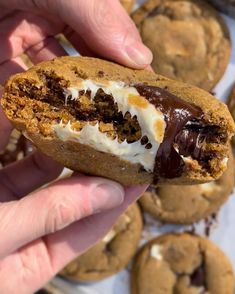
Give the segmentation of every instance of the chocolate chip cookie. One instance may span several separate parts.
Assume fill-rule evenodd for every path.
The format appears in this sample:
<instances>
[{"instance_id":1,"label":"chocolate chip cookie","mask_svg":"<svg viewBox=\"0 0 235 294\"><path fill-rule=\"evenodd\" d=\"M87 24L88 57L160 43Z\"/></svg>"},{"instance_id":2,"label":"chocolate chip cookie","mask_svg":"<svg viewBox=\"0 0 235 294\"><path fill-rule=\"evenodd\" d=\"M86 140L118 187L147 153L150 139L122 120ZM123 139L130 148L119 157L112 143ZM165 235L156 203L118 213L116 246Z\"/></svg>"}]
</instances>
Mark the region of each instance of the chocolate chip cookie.
<instances>
[{"instance_id":1,"label":"chocolate chip cookie","mask_svg":"<svg viewBox=\"0 0 235 294\"><path fill-rule=\"evenodd\" d=\"M23 73L17 74L11 77L6 84L5 92L1 101L3 108L11 122L29 138L43 152L70 169L88 174L106 177L117 181L124 185L151 183L189 184L207 182L217 178L225 171L230 138L235 132L234 122L226 106L207 92L195 87L168 79L145 70L134 70L103 60L86 57L61 57L53 60L44 62Z\"/></svg>"},{"instance_id":2,"label":"chocolate chip cookie","mask_svg":"<svg viewBox=\"0 0 235 294\"><path fill-rule=\"evenodd\" d=\"M131 294L138 294L210 294L234 294L234 277L232 267L228 259L224 254L217 246L207 239L198 236L187 234L166 234L150 241L140 251L134 261L131 276Z\"/></svg>"},{"instance_id":3,"label":"chocolate chip cookie","mask_svg":"<svg viewBox=\"0 0 235 294\"><path fill-rule=\"evenodd\" d=\"M142 229L142 221L141 214L137 205L138 204L134 204L120 217L112 229L102 240L89 250L80 256L63 269L60 275L68 279L76 281L94 281L103 279L112 275L125 268L136 251L140 240Z\"/></svg>"},{"instance_id":4,"label":"chocolate chip cookie","mask_svg":"<svg viewBox=\"0 0 235 294\"><path fill-rule=\"evenodd\" d=\"M152 51L154 56L152 66L156 72L165 76L192 84L209 91L213 88L223 75L229 61L231 49L231 44L228 30L223 20L220 16L218 12L205 1L195 0L149 0L133 14L133 18L141 34L143 41Z\"/></svg>"},{"instance_id":5,"label":"chocolate chip cookie","mask_svg":"<svg viewBox=\"0 0 235 294\"><path fill-rule=\"evenodd\" d=\"M233 190L234 184L234 158L231 149L230 157L228 161L228 167L225 172L218 180L203 184L187 186L173 185L158 187L149 187L148 189L140 199L140 203L143 209L157 219L164 222L184 224L190 224L198 221L218 211L221 205L225 203Z\"/></svg>"},{"instance_id":6,"label":"chocolate chip cookie","mask_svg":"<svg viewBox=\"0 0 235 294\"><path fill-rule=\"evenodd\" d=\"M4 150L0 151L0 169L5 166L14 162L22 159L33 151L33 146L30 141L29 141L18 131L14 129L11 134L9 140L9 142Z\"/></svg>"}]
</instances>

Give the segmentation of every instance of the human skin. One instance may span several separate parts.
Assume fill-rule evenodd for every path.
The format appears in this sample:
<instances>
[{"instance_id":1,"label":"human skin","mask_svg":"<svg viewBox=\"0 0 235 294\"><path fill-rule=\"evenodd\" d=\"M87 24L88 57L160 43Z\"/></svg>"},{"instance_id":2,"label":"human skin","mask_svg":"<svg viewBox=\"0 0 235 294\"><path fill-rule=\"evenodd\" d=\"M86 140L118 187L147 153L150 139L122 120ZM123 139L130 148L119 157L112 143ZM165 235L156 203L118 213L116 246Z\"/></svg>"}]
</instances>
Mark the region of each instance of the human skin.
<instances>
[{"instance_id":1,"label":"human skin","mask_svg":"<svg viewBox=\"0 0 235 294\"><path fill-rule=\"evenodd\" d=\"M71 260L89 248L109 230L122 212L143 193L146 187L123 187L119 184L106 179L75 174L69 178L57 181L47 187L36 190L45 184L57 178L63 168L37 151L21 161L0 170L0 234L1 238L0 247L0 294L32 293L41 287ZM33 63L51 59L57 56L66 55L65 51L55 39L53 35L63 32L74 46L82 55L95 56L100 56L134 68L143 68L148 67L152 59L150 51L142 44L137 30L120 4L118 0L66 0L12 0L4 1L0 0L0 85L4 82L10 75L28 69L19 56L26 52ZM0 150L3 150L8 141L11 130L11 126L0 107Z\"/></svg>"}]
</instances>

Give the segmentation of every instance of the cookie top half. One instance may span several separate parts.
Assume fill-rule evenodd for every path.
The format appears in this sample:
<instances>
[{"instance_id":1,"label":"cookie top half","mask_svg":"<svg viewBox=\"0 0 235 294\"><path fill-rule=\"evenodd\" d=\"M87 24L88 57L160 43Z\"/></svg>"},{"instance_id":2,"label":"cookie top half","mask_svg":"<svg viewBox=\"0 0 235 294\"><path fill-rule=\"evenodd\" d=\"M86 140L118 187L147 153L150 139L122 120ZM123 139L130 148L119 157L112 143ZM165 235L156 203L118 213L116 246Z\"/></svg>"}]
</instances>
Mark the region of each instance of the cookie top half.
<instances>
[{"instance_id":1,"label":"cookie top half","mask_svg":"<svg viewBox=\"0 0 235 294\"><path fill-rule=\"evenodd\" d=\"M187 234L166 234L155 239L144 245L136 257L133 264L131 280L131 294L171 294L175 293L180 294L234 294L234 277L232 267L228 259L220 249L210 241L204 238L198 236Z\"/></svg>"},{"instance_id":2,"label":"cookie top half","mask_svg":"<svg viewBox=\"0 0 235 294\"><path fill-rule=\"evenodd\" d=\"M154 58L152 66L156 72L165 76L192 84L209 91L215 86L222 76L228 64L231 50L231 44L228 30L222 18L216 10L205 1L195 0L149 0L132 15L141 35L144 43L152 50Z\"/></svg>"}]
</instances>

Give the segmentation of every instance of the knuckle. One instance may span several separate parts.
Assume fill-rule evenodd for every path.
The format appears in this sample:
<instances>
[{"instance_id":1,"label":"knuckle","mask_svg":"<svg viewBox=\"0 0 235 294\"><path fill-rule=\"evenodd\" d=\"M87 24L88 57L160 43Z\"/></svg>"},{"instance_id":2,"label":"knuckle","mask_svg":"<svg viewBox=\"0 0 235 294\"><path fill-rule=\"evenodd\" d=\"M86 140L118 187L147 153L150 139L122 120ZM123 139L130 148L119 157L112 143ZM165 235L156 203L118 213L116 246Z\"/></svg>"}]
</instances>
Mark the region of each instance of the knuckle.
<instances>
[{"instance_id":1,"label":"knuckle","mask_svg":"<svg viewBox=\"0 0 235 294\"><path fill-rule=\"evenodd\" d=\"M47 212L45 224L45 230L46 234L53 233L62 229L79 219L79 214L75 209L75 208L72 204L68 199L62 199L61 201L55 197L55 199L49 203L49 208Z\"/></svg>"}]
</instances>

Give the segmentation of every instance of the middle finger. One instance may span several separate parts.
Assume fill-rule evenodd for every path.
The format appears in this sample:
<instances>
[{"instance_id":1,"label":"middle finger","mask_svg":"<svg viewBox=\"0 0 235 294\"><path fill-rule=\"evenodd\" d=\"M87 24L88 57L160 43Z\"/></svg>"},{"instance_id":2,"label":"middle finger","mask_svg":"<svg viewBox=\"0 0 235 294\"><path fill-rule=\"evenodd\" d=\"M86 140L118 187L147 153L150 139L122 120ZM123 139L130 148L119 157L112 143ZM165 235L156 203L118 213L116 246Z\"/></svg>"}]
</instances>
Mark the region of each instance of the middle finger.
<instances>
[{"instance_id":1,"label":"middle finger","mask_svg":"<svg viewBox=\"0 0 235 294\"><path fill-rule=\"evenodd\" d=\"M0 170L0 202L2 202L19 199L36 189L58 177L62 170L61 166L53 161L49 158L36 151L36 152L20 161L10 165Z\"/></svg>"}]
</instances>

